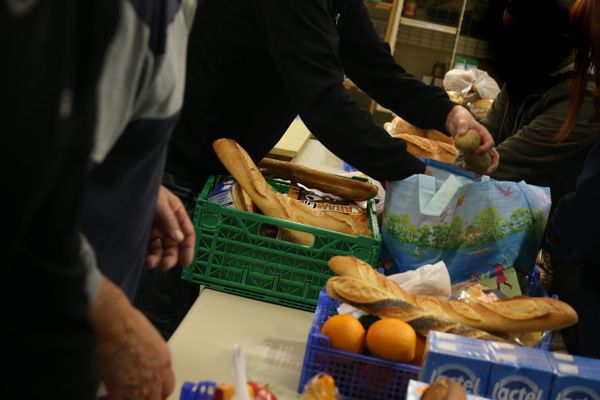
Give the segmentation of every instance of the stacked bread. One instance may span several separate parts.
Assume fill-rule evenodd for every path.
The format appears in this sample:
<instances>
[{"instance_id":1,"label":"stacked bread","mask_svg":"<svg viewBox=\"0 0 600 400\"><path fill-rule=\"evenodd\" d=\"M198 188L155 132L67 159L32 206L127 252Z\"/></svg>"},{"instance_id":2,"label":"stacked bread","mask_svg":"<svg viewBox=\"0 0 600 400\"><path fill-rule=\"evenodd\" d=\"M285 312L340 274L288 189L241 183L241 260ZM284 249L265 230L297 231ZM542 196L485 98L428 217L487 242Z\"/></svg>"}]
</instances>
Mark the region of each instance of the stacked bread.
<instances>
[{"instance_id":1,"label":"stacked bread","mask_svg":"<svg viewBox=\"0 0 600 400\"><path fill-rule=\"evenodd\" d=\"M398 318L412 325L418 333L425 335L431 330L441 331L476 338L503 341L502 335L513 333L531 332L560 329L577 323L577 314L569 305L556 299L520 297L505 299L486 304L468 303L461 300L444 301L432 296L414 295L402 289L394 282L374 270L369 264L350 256L335 256L329 262L329 266L338 276L328 280L327 291L331 297L356 307L370 314L388 318Z\"/></svg>"},{"instance_id":2,"label":"stacked bread","mask_svg":"<svg viewBox=\"0 0 600 400\"><path fill-rule=\"evenodd\" d=\"M448 163L453 163L456 159L459 153L454 144L453 139L434 129L421 129L407 122L400 117L396 117L385 127L392 136L400 138L406 142L408 152L418 157L424 157Z\"/></svg>"},{"instance_id":3,"label":"stacked bread","mask_svg":"<svg viewBox=\"0 0 600 400\"><path fill-rule=\"evenodd\" d=\"M352 235L371 235L370 229L356 219L340 213L328 213L317 210L274 191L268 184L256 165L243 148L232 139L218 139L213 144L213 149L222 163L241 187L250 197L254 203L265 215L325 229L331 230ZM287 236L295 242L306 245L312 245L315 236L305 232L290 229L286 229Z\"/></svg>"}]
</instances>

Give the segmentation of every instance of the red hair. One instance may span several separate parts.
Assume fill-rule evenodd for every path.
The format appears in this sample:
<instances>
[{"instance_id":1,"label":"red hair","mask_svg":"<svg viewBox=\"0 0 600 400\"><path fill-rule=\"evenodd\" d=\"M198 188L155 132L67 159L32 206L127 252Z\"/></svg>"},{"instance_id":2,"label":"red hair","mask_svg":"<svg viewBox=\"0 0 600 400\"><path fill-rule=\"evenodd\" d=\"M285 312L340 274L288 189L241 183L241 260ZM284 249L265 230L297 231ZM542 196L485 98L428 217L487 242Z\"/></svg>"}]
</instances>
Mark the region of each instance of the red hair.
<instances>
[{"instance_id":1,"label":"red hair","mask_svg":"<svg viewBox=\"0 0 600 400\"><path fill-rule=\"evenodd\" d=\"M578 0L573 7L571 13L571 23L574 39L577 45L575 62L576 68L575 74L571 88L571 95L567 119L556 136L556 140L560 142L566 139L569 135L576 121L584 99L587 89L589 73L594 65L594 77L596 84L594 95L596 99L596 112L592 119L598 119L598 100L600 96L600 7L598 0Z\"/></svg>"}]
</instances>

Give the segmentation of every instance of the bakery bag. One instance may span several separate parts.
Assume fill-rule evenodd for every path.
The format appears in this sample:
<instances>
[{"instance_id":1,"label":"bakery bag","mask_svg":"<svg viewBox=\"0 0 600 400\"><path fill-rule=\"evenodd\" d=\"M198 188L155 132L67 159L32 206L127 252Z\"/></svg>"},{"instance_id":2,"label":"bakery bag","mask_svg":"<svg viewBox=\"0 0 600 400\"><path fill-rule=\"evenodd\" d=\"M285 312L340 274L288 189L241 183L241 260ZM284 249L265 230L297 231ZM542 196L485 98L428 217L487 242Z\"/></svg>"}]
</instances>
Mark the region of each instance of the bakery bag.
<instances>
[{"instance_id":1,"label":"bakery bag","mask_svg":"<svg viewBox=\"0 0 600 400\"><path fill-rule=\"evenodd\" d=\"M445 261L453 283L465 281L483 274L489 275L513 266L517 271L528 273L532 271L547 220L551 204L549 189L520 182L495 181L487 177L478 178L462 169L426 159L433 176L414 175L401 181L392 182L388 188L382 223L382 234L384 242L384 261L393 261L390 272L395 273L418 268L422 265Z\"/></svg>"}]
</instances>

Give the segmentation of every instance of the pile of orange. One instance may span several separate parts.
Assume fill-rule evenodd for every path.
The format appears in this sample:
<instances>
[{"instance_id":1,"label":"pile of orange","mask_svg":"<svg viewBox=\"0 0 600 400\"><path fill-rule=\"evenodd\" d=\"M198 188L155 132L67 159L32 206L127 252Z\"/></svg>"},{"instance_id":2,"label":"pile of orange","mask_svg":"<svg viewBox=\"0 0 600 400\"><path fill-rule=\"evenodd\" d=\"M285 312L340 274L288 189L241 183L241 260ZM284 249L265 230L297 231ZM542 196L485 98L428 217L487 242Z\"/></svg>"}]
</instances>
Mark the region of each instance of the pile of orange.
<instances>
[{"instance_id":1,"label":"pile of orange","mask_svg":"<svg viewBox=\"0 0 600 400\"><path fill-rule=\"evenodd\" d=\"M393 361L418 365L422 364L425 345L425 338L416 334L412 327L399 319L388 318L379 320L371 324L366 331L358 319L350 315L343 314L330 317L322 326L321 333L329 337L331 348L357 353L362 353L366 347L373 356Z\"/></svg>"}]
</instances>

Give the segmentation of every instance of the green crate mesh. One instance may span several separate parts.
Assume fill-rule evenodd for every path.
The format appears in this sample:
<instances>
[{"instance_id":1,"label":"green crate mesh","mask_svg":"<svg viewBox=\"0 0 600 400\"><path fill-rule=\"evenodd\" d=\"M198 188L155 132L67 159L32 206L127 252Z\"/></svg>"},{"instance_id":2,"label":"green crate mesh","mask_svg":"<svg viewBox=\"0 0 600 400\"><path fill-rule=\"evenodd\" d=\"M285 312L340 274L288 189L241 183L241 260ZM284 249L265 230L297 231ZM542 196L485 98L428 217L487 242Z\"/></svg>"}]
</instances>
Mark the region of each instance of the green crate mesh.
<instances>
[{"instance_id":1,"label":"green crate mesh","mask_svg":"<svg viewBox=\"0 0 600 400\"><path fill-rule=\"evenodd\" d=\"M317 303L319 293L332 273L327 266L327 260L336 255L353 255L374 265L379 252L381 240L379 234L372 200L368 206L368 222L375 233L373 237L356 237L306 226L221 206L205 200L217 179L210 179L198 199L194 221L197 237L196 256L192 267L184 269L182 275L184 279L204 285L213 289L301 309L313 311ZM279 240L264 235L262 230L268 226L292 228L310 233L316 238L313 246L309 247ZM277 190L283 191L280 185Z\"/></svg>"}]
</instances>

